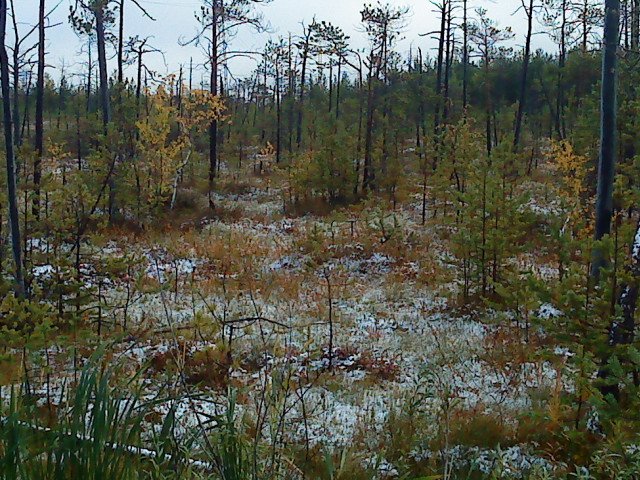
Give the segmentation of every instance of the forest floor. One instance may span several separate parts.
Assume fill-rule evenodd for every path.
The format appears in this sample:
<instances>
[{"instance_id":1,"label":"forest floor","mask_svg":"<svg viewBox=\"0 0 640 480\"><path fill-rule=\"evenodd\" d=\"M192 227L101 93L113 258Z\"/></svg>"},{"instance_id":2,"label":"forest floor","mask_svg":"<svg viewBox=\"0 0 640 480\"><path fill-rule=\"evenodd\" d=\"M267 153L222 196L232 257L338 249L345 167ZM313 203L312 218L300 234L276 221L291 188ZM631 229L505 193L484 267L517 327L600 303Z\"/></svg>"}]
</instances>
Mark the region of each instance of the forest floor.
<instances>
[{"instance_id":1,"label":"forest floor","mask_svg":"<svg viewBox=\"0 0 640 480\"><path fill-rule=\"evenodd\" d=\"M551 455L541 454L534 439L536 424L525 419L531 412L545 410L560 393L572 390L563 373L567 353L560 350L544 359L535 352L547 341L543 333L523 319L504 317L483 306L463 308L446 241L447 231L436 218L422 225L419 189L394 209L371 202L324 215L294 215L283 211L284 188L270 176L247 176L239 188L236 180L220 181L215 218L192 213L206 210L202 196L194 191L180 194L196 198L197 208L179 206L171 220L146 231L111 230L97 235L84 246L86 281L99 282L98 318L91 317L101 336L114 341L108 355L132 373L145 365L144 398L156 401L157 417L147 419L151 429L172 408L176 408L180 436L201 437L229 407L229 391L235 392L237 416L245 419L254 440L288 447L301 457L317 451L348 451L351 457L377 471L380 478L395 478L400 463L428 464L437 459L452 468L492 469L497 460L516 476L534 468L556 468ZM44 377L34 378L35 393L53 404L62 402L72 372L68 357L52 347L48 355L56 373L47 384ZM90 258L127 258L127 272L95 277ZM555 268L532 256L524 258L541 275L556 275ZM33 272L41 281L56 274L54 267L42 262ZM554 315L553 306L544 305L538 315ZM42 240L35 245L43 252L48 248Z\"/></svg>"}]
</instances>

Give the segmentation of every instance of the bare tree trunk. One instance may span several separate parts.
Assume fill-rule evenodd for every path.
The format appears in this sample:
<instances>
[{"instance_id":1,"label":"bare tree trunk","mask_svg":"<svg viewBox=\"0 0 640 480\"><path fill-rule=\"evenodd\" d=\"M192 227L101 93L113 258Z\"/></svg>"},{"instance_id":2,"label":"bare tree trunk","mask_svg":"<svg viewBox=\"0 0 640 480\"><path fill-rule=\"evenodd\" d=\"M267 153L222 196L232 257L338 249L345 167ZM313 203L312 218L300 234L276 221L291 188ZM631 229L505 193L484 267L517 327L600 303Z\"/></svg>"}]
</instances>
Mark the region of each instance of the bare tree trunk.
<instances>
[{"instance_id":1,"label":"bare tree trunk","mask_svg":"<svg viewBox=\"0 0 640 480\"><path fill-rule=\"evenodd\" d=\"M0 79L3 101L3 112L6 154L6 166L8 191L9 217L14 265L15 271L16 295L24 297L25 291L22 269L21 240L19 222L19 216L17 204L17 192L15 170L15 158L13 132L12 130L13 122L10 104L5 100L10 98L10 83L9 64L5 41L6 39L7 0L0 0Z\"/></svg>"},{"instance_id":2,"label":"bare tree trunk","mask_svg":"<svg viewBox=\"0 0 640 480\"><path fill-rule=\"evenodd\" d=\"M22 145L24 137L32 135L31 134L30 104L32 85L33 76L33 72L34 71L30 70L28 76L24 98L23 112L22 121L22 125L20 129L20 145ZM14 140L14 144L16 143ZM51 115L50 118L51 121Z\"/></svg>"},{"instance_id":3,"label":"bare tree trunk","mask_svg":"<svg viewBox=\"0 0 640 480\"><path fill-rule=\"evenodd\" d=\"M13 127L14 129L13 138L14 146L19 147L22 143L20 113L19 101L20 97L20 86L19 82L20 76L20 39L19 34L13 1L12 0L13 23L15 40L12 54L13 58L13 100ZM8 99L10 97L4 97Z\"/></svg>"},{"instance_id":4,"label":"bare tree trunk","mask_svg":"<svg viewBox=\"0 0 640 480\"><path fill-rule=\"evenodd\" d=\"M489 57L485 54L484 62L485 82L485 123L486 145L487 154L490 156L492 151L492 147L493 143L492 138L492 126L491 122L492 114L491 89L489 78Z\"/></svg>"},{"instance_id":5,"label":"bare tree trunk","mask_svg":"<svg viewBox=\"0 0 640 480\"><path fill-rule=\"evenodd\" d=\"M359 78L358 85L358 129L356 149L355 172L355 179L353 191L354 196L358 195L360 177L362 146L362 132L364 112L364 87L361 61L358 71Z\"/></svg>"},{"instance_id":6,"label":"bare tree trunk","mask_svg":"<svg viewBox=\"0 0 640 480\"><path fill-rule=\"evenodd\" d=\"M88 66L87 79L86 96L87 94L86 103L86 114L90 113L91 109L91 96L93 88L92 82L93 78L93 67L92 56L91 41L89 38L88 45Z\"/></svg>"},{"instance_id":7,"label":"bare tree trunk","mask_svg":"<svg viewBox=\"0 0 640 480\"><path fill-rule=\"evenodd\" d=\"M522 74L520 86L520 95L516 120L515 127L513 148L516 153L519 148L524 112L526 105L526 100L529 64L530 64L531 48L531 41L533 30L534 0L529 0L529 5L528 9L523 3L523 7L527 15L528 25L523 61Z\"/></svg>"},{"instance_id":8,"label":"bare tree trunk","mask_svg":"<svg viewBox=\"0 0 640 480\"><path fill-rule=\"evenodd\" d=\"M374 112L375 102L373 73L370 71L368 80L367 103L367 113L365 137L365 146L363 172L363 192L367 192L371 188L372 188L375 175L373 169L372 161Z\"/></svg>"},{"instance_id":9,"label":"bare tree trunk","mask_svg":"<svg viewBox=\"0 0 640 480\"><path fill-rule=\"evenodd\" d=\"M281 83L280 58L278 53L275 60L275 88L276 110L276 163L280 163L281 159L281 153L282 149L281 145L282 129L281 87Z\"/></svg>"},{"instance_id":10,"label":"bare tree trunk","mask_svg":"<svg viewBox=\"0 0 640 480\"><path fill-rule=\"evenodd\" d=\"M454 47L454 40L452 37L452 5L451 1L448 5L448 8L446 34L445 63L443 86L443 99L444 103L443 110L443 122L446 126L449 118L450 108L450 75L453 61Z\"/></svg>"},{"instance_id":11,"label":"bare tree trunk","mask_svg":"<svg viewBox=\"0 0 640 480\"><path fill-rule=\"evenodd\" d=\"M630 13L629 0L623 0L622 6L623 10L621 13L622 17L621 22L620 41L626 50L630 50L630 30L631 24Z\"/></svg>"},{"instance_id":12,"label":"bare tree trunk","mask_svg":"<svg viewBox=\"0 0 640 480\"><path fill-rule=\"evenodd\" d=\"M564 72L566 64L567 50L566 37L567 39L567 16L568 0L563 0L562 5L562 19L560 29L560 42L559 63L557 87L557 94L555 118L556 130L559 140L566 138L565 112L565 85Z\"/></svg>"},{"instance_id":13,"label":"bare tree trunk","mask_svg":"<svg viewBox=\"0 0 640 480\"><path fill-rule=\"evenodd\" d=\"M297 129L296 142L298 150L300 149L302 142L302 132L304 109L305 92L306 82L306 75L309 52L309 44L311 33L309 30L305 35L305 42L303 47L302 56L301 76L300 91L297 125Z\"/></svg>"},{"instance_id":14,"label":"bare tree trunk","mask_svg":"<svg viewBox=\"0 0 640 480\"><path fill-rule=\"evenodd\" d=\"M119 27L118 46L117 59L118 65L117 80L118 84L122 85L123 81L123 76L124 48L124 12L125 0L120 0L119 11Z\"/></svg>"},{"instance_id":15,"label":"bare tree trunk","mask_svg":"<svg viewBox=\"0 0 640 480\"><path fill-rule=\"evenodd\" d=\"M35 187L33 203L33 213L37 220L39 217L40 192L41 174L41 162L44 152L44 124L43 117L44 103L45 47L45 0L40 0L39 11L39 22L38 29L39 33L38 48L38 65L36 90L35 135L35 145L36 155L34 161L34 174L33 178Z\"/></svg>"},{"instance_id":16,"label":"bare tree trunk","mask_svg":"<svg viewBox=\"0 0 640 480\"><path fill-rule=\"evenodd\" d=\"M437 152L440 141L441 123L440 113L442 100L441 97L443 82L443 74L445 47L445 40L448 12L447 5L449 0L443 0L439 8L441 8L441 22L439 35L438 51L436 69L435 102L434 121L434 144L436 149L436 153L433 157L433 169L435 170L438 160L438 156Z\"/></svg>"},{"instance_id":17,"label":"bare tree trunk","mask_svg":"<svg viewBox=\"0 0 640 480\"><path fill-rule=\"evenodd\" d=\"M634 52L638 52L638 43L640 39L640 0L631 0L631 48Z\"/></svg>"},{"instance_id":18,"label":"bare tree trunk","mask_svg":"<svg viewBox=\"0 0 640 480\"><path fill-rule=\"evenodd\" d=\"M328 86L329 90L328 95L329 93L328 104L328 112L330 113L332 112L333 104L333 61L330 57L329 60L329 65Z\"/></svg>"},{"instance_id":19,"label":"bare tree trunk","mask_svg":"<svg viewBox=\"0 0 640 480\"><path fill-rule=\"evenodd\" d=\"M617 142L617 61L618 38L620 15L620 0L605 0L605 19L601 98L601 129L600 152L596 206L595 240L598 241L610 233L613 210L613 187L615 171L615 161ZM600 269L606 266L606 260L604 254L600 248L594 248L591 276L598 281Z\"/></svg>"},{"instance_id":20,"label":"bare tree trunk","mask_svg":"<svg viewBox=\"0 0 640 480\"><path fill-rule=\"evenodd\" d=\"M601 240L610 233L613 213L613 193L617 137L617 53L619 37L620 13L620 0L605 0L605 16L601 98L601 129L600 152L596 206L595 241ZM606 353L601 360L601 365L597 377L605 383L599 387L604 396L611 395L617 398L619 394L618 384L611 385L607 381L610 375L608 363L610 353ZM594 284L599 283L601 269L607 266L608 262L601 247L597 246L593 249L591 271L591 279ZM614 324L610 329L609 346L614 346L616 341L617 329Z\"/></svg>"},{"instance_id":21,"label":"bare tree trunk","mask_svg":"<svg viewBox=\"0 0 640 480\"><path fill-rule=\"evenodd\" d=\"M290 156L293 154L293 138L295 98L295 84L296 78L293 57L293 49L292 39L290 33L288 44L288 85L286 98L288 102L287 111L288 109L287 117L287 144L288 152ZM244 96L244 90L241 100L243 106L246 102Z\"/></svg>"},{"instance_id":22,"label":"bare tree trunk","mask_svg":"<svg viewBox=\"0 0 640 480\"><path fill-rule=\"evenodd\" d=\"M422 162L424 155L422 137L424 133L425 105L422 88L423 84L423 58L421 48L418 49L417 66L417 74L418 74L416 90L420 100L419 101L418 110L416 118L416 148L420 162Z\"/></svg>"},{"instance_id":23,"label":"bare tree trunk","mask_svg":"<svg viewBox=\"0 0 640 480\"><path fill-rule=\"evenodd\" d=\"M463 98L463 108L466 116L466 112L468 101L468 73L469 59L468 36L469 31L468 24L468 0L463 0L463 90L462 94Z\"/></svg>"},{"instance_id":24,"label":"bare tree trunk","mask_svg":"<svg viewBox=\"0 0 640 480\"><path fill-rule=\"evenodd\" d=\"M342 60L339 56L338 61L337 83L336 86L336 119L339 119L340 115L341 88Z\"/></svg>"},{"instance_id":25,"label":"bare tree trunk","mask_svg":"<svg viewBox=\"0 0 640 480\"><path fill-rule=\"evenodd\" d=\"M210 90L212 95L218 96L218 62L219 58L218 45L218 15L216 3L212 2L212 16L211 33L212 37L211 54L211 69ZM213 188L217 170L217 153L218 147L217 143L218 129L218 123L215 119L210 123L209 130L209 176L208 183L209 205L212 210L214 206L213 197Z\"/></svg>"},{"instance_id":26,"label":"bare tree trunk","mask_svg":"<svg viewBox=\"0 0 640 480\"><path fill-rule=\"evenodd\" d=\"M137 72L136 95L136 118L140 117L141 96L142 88L142 69L143 65L142 63L143 51L142 46L138 53L137 64Z\"/></svg>"},{"instance_id":27,"label":"bare tree trunk","mask_svg":"<svg viewBox=\"0 0 640 480\"><path fill-rule=\"evenodd\" d=\"M218 152L224 147L225 137L224 132L224 128L220 128L218 123L217 133L218 137L217 146L217 163L216 161L217 173L219 174L221 166ZM222 99L225 95L225 82L222 73L219 73L218 84L218 96ZM218 72L220 69L218 66Z\"/></svg>"},{"instance_id":28,"label":"bare tree trunk","mask_svg":"<svg viewBox=\"0 0 640 480\"><path fill-rule=\"evenodd\" d=\"M94 9L96 24L96 32L98 51L98 60L100 88L100 95L104 131L106 135L107 127L111 120L111 115L109 94L108 77L106 51L105 29L104 22L104 10L99 6Z\"/></svg>"},{"instance_id":29,"label":"bare tree trunk","mask_svg":"<svg viewBox=\"0 0 640 480\"><path fill-rule=\"evenodd\" d=\"M108 131L108 126L111 121L111 112L108 79L105 30L104 19L104 8L101 4L97 4L93 11L96 22L96 35L98 50L98 62L100 86L99 84L103 126L103 131L106 137ZM112 174L108 181L109 192L108 205L109 220L112 221L116 211L116 185Z\"/></svg>"}]
</instances>

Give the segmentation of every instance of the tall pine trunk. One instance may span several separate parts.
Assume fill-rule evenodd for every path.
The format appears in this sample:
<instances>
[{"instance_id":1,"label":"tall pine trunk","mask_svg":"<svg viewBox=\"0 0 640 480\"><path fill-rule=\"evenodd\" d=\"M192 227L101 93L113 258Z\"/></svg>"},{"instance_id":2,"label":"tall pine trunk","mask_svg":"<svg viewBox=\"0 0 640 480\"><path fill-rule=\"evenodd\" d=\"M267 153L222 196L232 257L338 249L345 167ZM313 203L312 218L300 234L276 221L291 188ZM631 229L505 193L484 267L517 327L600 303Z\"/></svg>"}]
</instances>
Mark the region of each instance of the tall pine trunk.
<instances>
[{"instance_id":1,"label":"tall pine trunk","mask_svg":"<svg viewBox=\"0 0 640 480\"><path fill-rule=\"evenodd\" d=\"M211 39L212 43L211 48L211 66L210 89L212 95L217 97L218 91L218 63L219 59L218 44L218 15L216 2L212 2L212 8ZM214 206L213 197L213 188L217 170L218 130L218 123L215 119L211 121L209 128L209 172L208 185L209 205L211 209Z\"/></svg>"},{"instance_id":2,"label":"tall pine trunk","mask_svg":"<svg viewBox=\"0 0 640 480\"><path fill-rule=\"evenodd\" d=\"M640 0L631 0L631 48L634 52L638 52L638 43L640 39Z\"/></svg>"},{"instance_id":3,"label":"tall pine trunk","mask_svg":"<svg viewBox=\"0 0 640 480\"><path fill-rule=\"evenodd\" d=\"M447 5L449 0L443 0L441 7L441 21L439 34L438 53L437 58L436 73L435 96L434 127L434 144L436 153L433 157L433 163L432 167L435 171L438 161L438 153L440 141L441 125L441 107L442 101L441 96L443 84L443 75L445 48L445 40L447 23L448 11Z\"/></svg>"},{"instance_id":4,"label":"tall pine trunk","mask_svg":"<svg viewBox=\"0 0 640 480\"><path fill-rule=\"evenodd\" d=\"M13 76L13 125L14 130L13 135L13 141L15 146L17 147L21 146L22 142L19 99L20 101L20 39L17 25L17 21L14 14L13 20L15 40L12 54L13 58L13 68L12 72ZM12 10L14 10L13 3L12 1Z\"/></svg>"},{"instance_id":5,"label":"tall pine trunk","mask_svg":"<svg viewBox=\"0 0 640 480\"><path fill-rule=\"evenodd\" d=\"M124 12L125 0L120 0L119 11L119 30L118 41L117 60L118 64L117 79L118 84L122 85L123 81L124 57Z\"/></svg>"},{"instance_id":6,"label":"tall pine trunk","mask_svg":"<svg viewBox=\"0 0 640 480\"><path fill-rule=\"evenodd\" d=\"M305 32L305 38L303 46L301 71L300 84L300 88L297 123L296 140L297 149L301 149L302 139L302 134L304 110L306 79L309 51L309 45L311 34L311 30Z\"/></svg>"},{"instance_id":7,"label":"tall pine trunk","mask_svg":"<svg viewBox=\"0 0 640 480\"><path fill-rule=\"evenodd\" d=\"M529 0L529 8L524 7L527 17L528 24L524 54L520 87L520 94L515 126L513 148L515 152L519 149L522 127L523 118L526 105L528 75L531 52L531 42L533 30L534 0Z\"/></svg>"},{"instance_id":8,"label":"tall pine trunk","mask_svg":"<svg viewBox=\"0 0 640 480\"><path fill-rule=\"evenodd\" d=\"M96 23L96 34L98 50L99 84L101 105L104 133L107 134L107 127L111 120L111 114L109 93L108 78L106 50L105 28L104 21L104 11L101 6L97 6L94 11Z\"/></svg>"},{"instance_id":9,"label":"tall pine trunk","mask_svg":"<svg viewBox=\"0 0 640 480\"><path fill-rule=\"evenodd\" d=\"M444 69L443 88L443 99L444 103L443 108L443 124L446 125L448 123L450 110L450 82L451 70L453 63L454 48L455 40L452 36L452 5L451 1L448 5L446 36L445 61Z\"/></svg>"},{"instance_id":10,"label":"tall pine trunk","mask_svg":"<svg viewBox=\"0 0 640 480\"><path fill-rule=\"evenodd\" d=\"M375 176L373 169L373 134L374 116L375 100L373 71L370 71L368 76L367 101L367 113L365 135L365 146L363 172L363 192L366 193L373 187L373 183Z\"/></svg>"},{"instance_id":11,"label":"tall pine trunk","mask_svg":"<svg viewBox=\"0 0 640 480\"><path fill-rule=\"evenodd\" d=\"M468 102L468 72L469 60L468 35L469 31L468 24L468 0L463 0L463 73L463 87L462 91L463 103L463 108L466 116L466 110Z\"/></svg>"},{"instance_id":12,"label":"tall pine trunk","mask_svg":"<svg viewBox=\"0 0 640 480\"><path fill-rule=\"evenodd\" d=\"M45 0L40 0L38 32L39 32L38 49L37 83L36 87L35 138L35 146L36 154L34 162L34 173L33 177L34 183L34 187L33 212L35 217L39 218L40 191L41 177L41 162L44 152L44 127L43 112L44 108L45 58Z\"/></svg>"},{"instance_id":13,"label":"tall pine trunk","mask_svg":"<svg viewBox=\"0 0 640 480\"><path fill-rule=\"evenodd\" d=\"M613 210L613 190L615 171L615 161L617 141L617 55L620 18L620 0L606 0L605 7L604 47L603 54L601 94L601 128L600 151L596 205L595 241L601 240L610 233ZM597 281L600 269L606 266L606 261L604 253L600 248L595 248L593 258L591 275Z\"/></svg>"},{"instance_id":14,"label":"tall pine trunk","mask_svg":"<svg viewBox=\"0 0 640 480\"><path fill-rule=\"evenodd\" d=\"M106 35L104 21L104 6L98 3L94 8L96 35L98 50L99 83L100 95L100 101L102 113L103 127L105 138L108 132L108 127L111 122L111 116L110 95L109 91L106 50ZM109 175L108 183L109 191L108 206L109 220L112 221L117 210L116 203L116 183L112 175Z\"/></svg>"},{"instance_id":15,"label":"tall pine trunk","mask_svg":"<svg viewBox=\"0 0 640 480\"><path fill-rule=\"evenodd\" d=\"M275 61L275 89L276 111L276 163L280 163L282 148L281 144L282 136L282 130L281 85L280 57L278 52Z\"/></svg>"},{"instance_id":16,"label":"tall pine trunk","mask_svg":"<svg viewBox=\"0 0 640 480\"><path fill-rule=\"evenodd\" d=\"M565 83L564 72L566 64L567 50L567 25L568 21L567 16L568 0L562 0L562 19L560 29L560 40L559 63L557 86L557 93L555 117L556 131L558 138L562 140L566 137L565 110Z\"/></svg>"},{"instance_id":17,"label":"tall pine trunk","mask_svg":"<svg viewBox=\"0 0 640 480\"><path fill-rule=\"evenodd\" d=\"M13 257L15 271L16 295L23 296L25 292L22 268L21 241L17 200L14 142L12 127L13 123L11 107L7 100L10 96L10 79L8 58L5 41L6 37L6 26L8 5L6 0L0 0L0 80L3 102L3 115L5 139L7 183L8 187L9 221L10 225Z\"/></svg>"}]
</instances>

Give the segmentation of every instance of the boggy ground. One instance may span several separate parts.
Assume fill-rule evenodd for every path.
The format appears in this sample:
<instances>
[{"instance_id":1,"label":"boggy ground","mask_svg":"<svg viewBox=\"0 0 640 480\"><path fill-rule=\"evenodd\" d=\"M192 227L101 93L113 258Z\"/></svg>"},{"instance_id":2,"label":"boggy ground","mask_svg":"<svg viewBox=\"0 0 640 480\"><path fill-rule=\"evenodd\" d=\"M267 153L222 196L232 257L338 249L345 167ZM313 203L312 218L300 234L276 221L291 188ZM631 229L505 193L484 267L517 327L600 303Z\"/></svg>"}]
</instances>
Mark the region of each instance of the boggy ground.
<instances>
[{"instance_id":1,"label":"boggy ground","mask_svg":"<svg viewBox=\"0 0 640 480\"><path fill-rule=\"evenodd\" d=\"M572 390L563 374L566 351L542 358L534 353L546 340L542 332L519 319L500 316L481 303L463 305L438 218L420 225L420 192L394 209L379 200L344 208L325 215L292 215L283 205L284 190L275 177L251 176L241 187L222 184L215 199L216 215L207 214L202 196L194 190L181 193L190 208L179 206L166 223L135 233L125 229L107 230L83 247L87 258L126 258L127 268L101 276L98 299L100 338L110 342L108 358L133 373L143 367L144 398L156 401L146 424L151 431L173 407L177 416L176 438L193 440L196 453L234 398L234 412L241 431L267 471L293 478L324 468L326 455L336 457L349 478L394 478L408 473L476 471L478 475L500 470L502 476L523 477L537 470L563 469L554 459L543 430L550 426L535 422L533 412L545 411L564 392ZM65 386L72 378L69 357L49 348L49 361L58 364L54 375L33 380L42 404L64 402ZM43 261L33 269L38 281L48 282L56 269ZM556 274L532 254L521 261L535 264L540 275ZM97 282L94 270L87 259L85 282ZM545 304L538 315L556 315L555 308ZM34 251L46 252L46 242L35 242Z\"/></svg>"}]
</instances>

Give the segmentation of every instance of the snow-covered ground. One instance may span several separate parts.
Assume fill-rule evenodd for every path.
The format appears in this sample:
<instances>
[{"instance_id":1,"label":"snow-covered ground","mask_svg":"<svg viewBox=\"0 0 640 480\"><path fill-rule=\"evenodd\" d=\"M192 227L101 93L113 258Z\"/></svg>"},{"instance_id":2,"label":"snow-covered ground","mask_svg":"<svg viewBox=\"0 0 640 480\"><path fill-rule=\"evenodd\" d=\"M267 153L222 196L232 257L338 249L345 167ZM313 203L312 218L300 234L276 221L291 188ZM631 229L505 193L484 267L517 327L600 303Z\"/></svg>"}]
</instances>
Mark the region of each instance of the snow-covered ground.
<instances>
[{"instance_id":1,"label":"snow-covered ground","mask_svg":"<svg viewBox=\"0 0 640 480\"><path fill-rule=\"evenodd\" d=\"M552 390L561 382L559 365L567 353L558 350L558 363L517 360L491 362L490 342L513 326L497 324L494 319L460 312L456 307L457 286L446 280L446 253L435 234L419 224L419 214L409 208L381 217L375 212L337 221L312 216L289 218L282 214L281 192L274 190L216 197L217 208L240 209L243 217L238 221L209 220L184 234L162 239L114 240L102 249L102 256L133 257L129 272L104 282L104 316L122 327L124 310L127 314L127 336L114 345L115 358L124 359L132 370L148 363L144 386L148 399L166 393L173 398L155 406L159 419L177 402L178 436L215 428L217 416L225 410L228 388L238 392L237 414L257 426L263 439L332 449L366 445L366 438L384 435L391 412L402 410L410 399L419 398L419 411L437 421L444 405L454 401L458 409L512 419L532 406L532 395L545 389ZM449 452L416 452L422 458L445 455L455 465L476 463L483 470L499 453L482 449L468 450L451 444ZM526 446L515 446L500 453L510 469L547 467L546 461L530 453ZM36 395L61 402L63 380L69 381L69 364L60 365L49 389L37 386ZM42 264L32 274L43 282L56 273L53 265ZM398 470L383 458L377 465L382 477L393 478ZM559 315L555 306L543 305L539 316ZM46 249L46 242L33 242L33 249ZM514 345L522 342L519 333L512 334ZM541 266L540 276L553 275Z\"/></svg>"}]
</instances>

